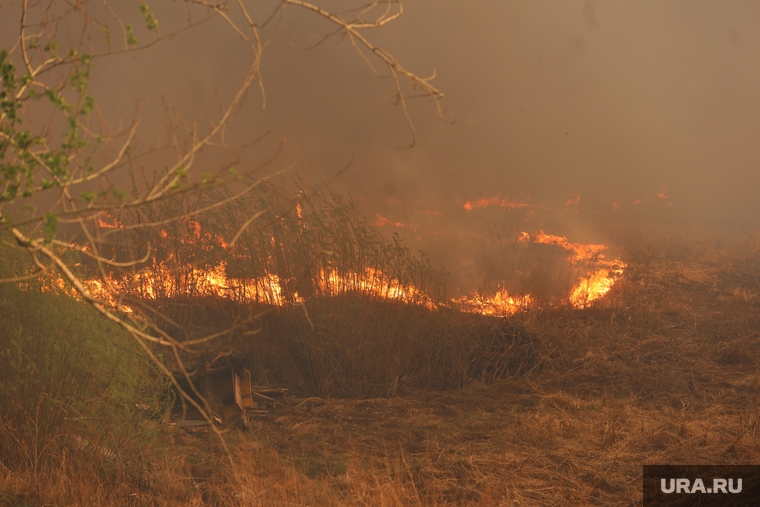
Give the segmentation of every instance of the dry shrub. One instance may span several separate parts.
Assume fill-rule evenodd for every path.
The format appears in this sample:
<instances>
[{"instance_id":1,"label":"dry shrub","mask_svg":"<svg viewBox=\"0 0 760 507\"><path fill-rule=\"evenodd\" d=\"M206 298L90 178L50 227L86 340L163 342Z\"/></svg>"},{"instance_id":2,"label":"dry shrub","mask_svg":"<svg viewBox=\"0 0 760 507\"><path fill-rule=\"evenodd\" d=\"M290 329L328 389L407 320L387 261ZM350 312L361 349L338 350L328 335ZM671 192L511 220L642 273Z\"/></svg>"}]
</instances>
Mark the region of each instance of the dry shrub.
<instances>
[{"instance_id":1,"label":"dry shrub","mask_svg":"<svg viewBox=\"0 0 760 507\"><path fill-rule=\"evenodd\" d=\"M473 381L491 382L495 379L525 374L535 365L534 350L537 341L518 325L505 320L444 310L434 311L404 304L376 302L364 297L343 296L338 298L320 298L305 303L313 329L300 308L280 309L261 318L261 333L248 339L240 348L253 362L258 371L282 382L302 388L306 393L334 397L373 397L399 394L417 389L434 390L459 388ZM292 372L293 377L276 377L285 372Z\"/></svg>"},{"instance_id":2,"label":"dry shrub","mask_svg":"<svg viewBox=\"0 0 760 507\"><path fill-rule=\"evenodd\" d=\"M160 227L125 229L118 228L103 232L104 251L118 259L129 260L141 258L150 244L153 254L149 270L111 268L109 282L123 295L141 299L172 299L176 301L221 294L218 288L205 284L208 274L227 277L229 286L223 291L224 297L246 304L290 304L315 297L355 292L370 293L383 300L391 300L397 290L408 294L407 303L422 303L446 299L443 271L434 269L424 254L414 255L397 235L388 241L362 217L351 200L326 191L292 194L273 184L261 183L232 205L172 221L229 196L212 189L192 203L188 198L168 200L154 205L124 212L117 221L132 226L148 223L167 222ZM359 290L350 281L366 282ZM96 276L95 265L83 258Z\"/></svg>"},{"instance_id":3,"label":"dry shrub","mask_svg":"<svg viewBox=\"0 0 760 507\"><path fill-rule=\"evenodd\" d=\"M287 387L306 395L361 398L396 395L418 390L442 390L459 388L474 381L490 383L497 379L528 374L536 365L537 340L515 321L458 312L444 308L434 311L414 305L376 300L367 296L346 294L341 296L313 298L302 305L274 307L263 313L261 307L251 307L228 300L213 298L185 300L180 306L169 300L153 302L158 310L172 321L179 315L192 315L194 323L190 334L181 333L182 337L195 338L225 329L233 323L240 323L241 328L216 343L201 360L207 360L227 349L246 359L256 382ZM187 356L188 365L200 364L197 357Z\"/></svg>"}]
</instances>

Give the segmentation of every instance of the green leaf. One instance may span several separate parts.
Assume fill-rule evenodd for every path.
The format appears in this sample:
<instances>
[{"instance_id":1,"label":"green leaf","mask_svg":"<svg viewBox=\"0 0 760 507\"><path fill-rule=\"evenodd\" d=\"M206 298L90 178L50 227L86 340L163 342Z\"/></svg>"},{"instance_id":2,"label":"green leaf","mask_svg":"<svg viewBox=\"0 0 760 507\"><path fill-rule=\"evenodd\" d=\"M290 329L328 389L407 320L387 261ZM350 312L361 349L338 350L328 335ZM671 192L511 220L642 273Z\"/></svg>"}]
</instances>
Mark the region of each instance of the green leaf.
<instances>
[{"instance_id":1,"label":"green leaf","mask_svg":"<svg viewBox=\"0 0 760 507\"><path fill-rule=\"evenodd\" d=\"M126 28L127 40L127 44L130 45L135 45L137 44L137 40L134 33L133 29L131 25L127 25Z\"/></svg>"},{"instance_id":2,"label":"green leaf","mask_svg":"<svg viewBox=\"0 0 760 507\"><path fill-rule=\"evenodd\" d=\"M51 41L50 41L44 46L43 50L52 54L54 51L60 48L60 46L58 42L54 40Z\"/></svg>"},{"instance_id":3,"label":"green leaf","mask_svg":"<svg viewBox=\"0 0 760 507\"><path fill-rule=\"evenodd\" d=\"M84 116L85 115L89 114L94 108L94 101L93 97L89 96L85 96L84 102L81 109L80 110L80 115Z\"/></svg>"},{"instance_id":4,"label":"green leaf","mask_svg":"<svg viewBox=\"0 0 760 507\"><path fill-rule=\"evenodd\" d=\"M143 0L139 8L149 30L157 30L158 26L158 21L148 5Z\"/></svg>"},{"instance_id":5,"label":"green leaf","mask_svg":"<svg viewBox=\"0 0 760 507\"><path fill-rule=\"evenodd\" d=\"M109 26L106 23L101 30L101 32L103 35L107 44L110 49L111 43L111 34Z\"/></svg>"},{"instance_id":6,"label":"green leaf","mask_svg":"<svg viewBox=\"0 0 760 507\"><path fill-rule=\"evenodd\" d=\"M64 98L55 90L51 89L46 89L44 93L48 98L57 108L62 110L66 109L68 105Z\"/></svg>"},{"instance_id":7,"label":"green leaf","mask_svg":"<svg viewBox=\"0 0 760 507\"><path fill-rule=\"evenodd\" d=\"M48 212L44 217L44 225L45 243L50 244L55 237L57 228L58 217Z\"/></svg>"}]
</instances>

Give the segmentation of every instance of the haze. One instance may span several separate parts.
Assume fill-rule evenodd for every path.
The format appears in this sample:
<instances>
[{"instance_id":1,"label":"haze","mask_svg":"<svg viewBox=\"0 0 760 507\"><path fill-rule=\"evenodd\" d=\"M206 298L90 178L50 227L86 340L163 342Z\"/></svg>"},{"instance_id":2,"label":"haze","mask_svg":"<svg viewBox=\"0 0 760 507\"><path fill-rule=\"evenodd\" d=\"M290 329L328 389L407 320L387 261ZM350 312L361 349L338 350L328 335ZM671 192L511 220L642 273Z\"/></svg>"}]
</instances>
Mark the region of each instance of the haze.
<instances>
[{"instance_id":1,"label":"haze","mask_svg":"<svg viewBox=\"0 0 760 507\"><path fill-rule=\"evenodd\" d=\"M302 157L305 165L281 179L289 181L298 176L312 186L328 179L333 190L353 195L370 221L400 233L450 266L462 262L471 244L451 245L452 238L469 238L488 220L507 220L528 231L543 228L581 240L596 239L603 224L627 221L702 226L745 231L760 226L760 94L760 5L754 2L657 1L653 2L418 0L406 2L404 16L381 29L367 32L368 39L395 55L404 66L424 77L436 71L435 85L446 94L444 105L454 125L441 122L429 102L413 102L410 109L418 135L414 149L403 149L412 139L400 109L392 105L393 82L375 78L347 41L331 40L313 50L297 49L315 42L311 36L331 29L311 13L286 8L279 34L265 54L263 72L268 105L262 111L260 97L251 94L228 136L233 143L253 140L270 130L269 138L255 149L241 152L240 167L268 157L282 138L288 139L280 164ZM96 62L91 89L106 118L128 120L139 97L147 104L140 138L143 148L165 134L165 115L160 95L186 119L216 109L215 89L224 99L236 88L251 59L248 50L220 19L215 20L154 49ZM174 4L151 2L164 33L184 22L186 14ZM510 210L463 209L464 202L495 197L530 203L532 207ZM3 41L17 33L14 14L18 1L1 10ZM118 10L139 25L138 1L119 3ZM330 1L319 4L335 11L350 3ZM276 3L270 3L255 10L262 20ZM333 177L353 155L353 164L341 177Z\"/></svg>"}]
</instances>

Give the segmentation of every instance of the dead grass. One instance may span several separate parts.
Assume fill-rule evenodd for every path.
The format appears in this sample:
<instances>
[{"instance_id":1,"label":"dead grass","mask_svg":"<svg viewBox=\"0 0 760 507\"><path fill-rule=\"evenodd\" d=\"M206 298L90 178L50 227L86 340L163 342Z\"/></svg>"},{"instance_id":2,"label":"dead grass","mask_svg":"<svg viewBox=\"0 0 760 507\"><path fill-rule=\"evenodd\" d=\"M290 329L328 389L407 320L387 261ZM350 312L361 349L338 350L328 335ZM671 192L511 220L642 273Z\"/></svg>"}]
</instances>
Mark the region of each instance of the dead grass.
<instances>
[{"instance_id":1,"label":"dead grass","mask_svg":"<svg viewBox=\"0 0 760 507\"><path fill-rule=\"evenodd\" d=\"M488 317L452 328L453 317L400 317L389 309L376 309L387 317L355 311L331 314L345 326L368 332L378 322L401 318L396 328L340 345L324 355L323 370L347 368L348 363L328 361L353 351L356 363L341 382L358 384L353 398L336 397L342 384L333 378L332 391L311 384L321 398L297 407L294 401L253 422L246 432L228 432L229 444L236 450L237 468L230 470L209 433L162 429L161 446L144 450L147 465L140 473L119 473L94 460L76 467L70 455L59 469L48 470L34 484L29 475L0 468L0 505L131 505L354 505L369 506L444 505L641 505L641 464L754 463L760 450L760 380L757 373L760 344L760 242L754 238L734 240L667 238L627 249L627 275L600 304L585 310L551 309L532 312L498 324ZM435 384L412 384L395 394L387 390L365 393L371 378L380 374L369 362L375 357L382 366L395 353L410 364L424 365L422 351L440 350L435 341L446 325L457 332L473 326L483 329L510 326L532 344L533 365L521 373L481 378L471 373L445 390L433 390ZM274 355L307 340L291 314L292 337L278 345L274 339L260 343L262 369L275 368ZM458 374L451 357L436 375ZM403 347L416 332L420 338L418 347ZM445 346L447 354L460 354L464 350ZM285 330L286 323L273 316L278 329ZM373 377L362 377L362 367L371 369ZM419 367L416 377L435 370ZM329 345L326 335L314 346Z\"/></svg>"}]
</instances>

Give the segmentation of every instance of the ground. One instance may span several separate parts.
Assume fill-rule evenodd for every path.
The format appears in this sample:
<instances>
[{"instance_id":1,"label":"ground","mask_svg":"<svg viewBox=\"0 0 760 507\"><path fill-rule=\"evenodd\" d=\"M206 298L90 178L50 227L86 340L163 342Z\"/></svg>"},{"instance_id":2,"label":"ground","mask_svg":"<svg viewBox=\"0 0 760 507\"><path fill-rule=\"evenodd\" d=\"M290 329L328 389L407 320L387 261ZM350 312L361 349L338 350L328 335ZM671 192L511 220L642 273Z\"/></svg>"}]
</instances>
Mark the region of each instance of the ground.
<instances>
[{"instance_id":1,"label":"ground","mask_svg":"<svg viewBox=\"0 0 760 507\"><path fill-rule=\"evenodd\" d=\"M240 439L269 451L277 458L266 467L254 467L265 478L272 467L293 467L293 491L276 488L267 493L280 500L299 490L294 502L377 505L444 504L525 505L640 505L642 464L753 463L757 458L760 441L760 384L757 373L760 320L757 243L749 240L737 243L675 241L640 252L632 261L626 276L601 305L581 311L551 309L516 317L529 333L540 338L540 366L525 376L498 380L489 384L477 382L455 391L418 392L390 398L309 400L298 408L284 404L270 416L255 420ZM194 435L182 439L190 446Z\"/></svg>"},{"instance_id":2,"label":"ground","mask_svg":"<svg viewBox=\"0 0 760 507\"><path fill-rule=\"evenodd\" d=\"M230 465L215 436L207 430L190 431L151 426L161 433L162 451L151 462L150 477L119 485L99 483L113 505L184 505L641 505L642 464L756 463L760 445L760 380L757 375L760 340L760 243L756 238L694 239L640 238L627 251L629 266L624 277L601 302L585 310L558 308L535 310L511 318L531 341L536 357L532 368L517 375L483 381L475 379L462 387L443 390L406 389L395 395L346 398L302 395L285 398L270 414L252 419L247 430L230 429L225 435L235 464ZM22 479L6 474L5 489L23 491Z\"/></svg>"}]
</instances>

